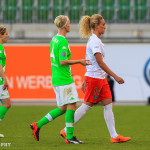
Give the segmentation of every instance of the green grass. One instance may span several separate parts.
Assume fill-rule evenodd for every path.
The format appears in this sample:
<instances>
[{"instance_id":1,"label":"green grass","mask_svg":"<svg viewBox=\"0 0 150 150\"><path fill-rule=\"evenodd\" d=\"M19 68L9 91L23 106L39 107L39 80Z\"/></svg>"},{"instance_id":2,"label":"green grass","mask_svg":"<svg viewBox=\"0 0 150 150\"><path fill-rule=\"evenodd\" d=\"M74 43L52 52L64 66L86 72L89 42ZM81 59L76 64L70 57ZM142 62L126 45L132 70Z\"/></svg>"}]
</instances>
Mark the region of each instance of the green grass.
<instances>
[{"instance_id":1,"label":"green grass","mask_svg":"<svg viewBox=\"0 0 150 150\"><path fill-rule=\"evenodd\" d=\"M131 141L124 143L110 143L110 136L104 120L103 113L103 106L94 106L84 117L79 123L75 125L75 129L74 134L77 135L78 139L82 140L86 143L81 145L65 144L63 139L59 134L60 130L66 125L64 119L65 115L61 116L50 123L41 128L40 135L40 141L38 142L33 139L32 132L29 125L33 122L37 121L40 119L51 110L57 107L53 106L13 106L7 113L4 119L0 124L0 133L4 133L5 137L0 139L0 143L11 143L11 147L0 147L1 150L11 149L16 150L73 150L77 149L82 150L139 150L146 150L150 149L150 106L114 106L113 110L115 118L116 125L116 129L118 133L124 136L129 136L133 139Z\"/></svg>"}]
</instances>

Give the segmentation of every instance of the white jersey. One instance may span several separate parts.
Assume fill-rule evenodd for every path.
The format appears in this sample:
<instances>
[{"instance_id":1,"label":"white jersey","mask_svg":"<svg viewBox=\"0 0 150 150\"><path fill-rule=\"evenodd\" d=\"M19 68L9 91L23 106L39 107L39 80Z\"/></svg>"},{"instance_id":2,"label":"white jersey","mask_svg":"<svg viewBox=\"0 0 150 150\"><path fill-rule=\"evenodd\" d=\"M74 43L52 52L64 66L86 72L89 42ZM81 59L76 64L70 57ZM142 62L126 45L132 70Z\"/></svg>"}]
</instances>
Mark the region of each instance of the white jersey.
<instances>
[{"instance_id":1,"label":"white jersey","mask_svg":"<svg viewBox=\"0 0 150 150\"><path fill-rule=\"evenodd\" d=\"M101 53L103 58L104 58L105 54L104 49L104 45L98 37L94 34L92 34L88 41L86 49L86 59L90 61L89 62L93 65L87 65L86 67L86 71L85 76L90 76L88 77L103 79L105 78L105 74L106 74L104 70L102 70L98 64L94 55L96 53Z\"/></svg>"}]
</instances>

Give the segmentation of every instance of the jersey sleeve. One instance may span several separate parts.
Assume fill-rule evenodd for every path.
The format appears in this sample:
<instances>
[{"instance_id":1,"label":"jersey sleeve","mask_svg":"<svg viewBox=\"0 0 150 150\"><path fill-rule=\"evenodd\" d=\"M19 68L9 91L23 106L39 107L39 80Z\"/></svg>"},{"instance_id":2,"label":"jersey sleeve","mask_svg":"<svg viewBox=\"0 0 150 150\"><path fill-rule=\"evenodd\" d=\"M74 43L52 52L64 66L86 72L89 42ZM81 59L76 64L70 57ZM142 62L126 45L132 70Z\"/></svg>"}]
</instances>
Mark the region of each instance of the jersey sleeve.
<instances>
[{"instance_id":1,"label":"jersey sleeve","mask_svg":"<svg viewBox=\"0 0 150 150\"><path fill-rule=\"evenodd\" d=\"M68 42L66 41L62 41L64 42L61 42L59 49L59 61L67 60L68 59L67 55L68 49Z\"/></svg>"},{"instance_id":2,"label":"jersey sleeve","mask_svg":"<svg viewBox=\"0 0 150 150\"><path fill-rule=\"evenodd\" d=\"M4 50L0 49L0 64L2 64L2 59L3 51Z\"/></svg>"},{"instance_id":3,"label":"jersey sleeve","mask_svg":"<svg viewBox=\"0 0 150 150\"><path fill-rule=\"evenodd\" d=\"M93 54L98 53L102 53L102 48L100 42L95 40L95 41L92 42L91 47Z\"/></svg>"}]
</instances>

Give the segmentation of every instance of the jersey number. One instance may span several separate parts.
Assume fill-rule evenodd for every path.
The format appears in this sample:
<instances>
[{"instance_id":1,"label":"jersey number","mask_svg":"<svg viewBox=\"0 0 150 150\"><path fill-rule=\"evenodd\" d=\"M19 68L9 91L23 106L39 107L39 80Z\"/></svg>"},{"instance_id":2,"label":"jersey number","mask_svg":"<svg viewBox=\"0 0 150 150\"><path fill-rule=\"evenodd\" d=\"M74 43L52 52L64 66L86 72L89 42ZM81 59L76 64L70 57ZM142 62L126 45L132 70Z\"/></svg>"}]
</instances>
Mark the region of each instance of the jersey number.
<instances>
[{"instance_id":1,"label":"jersey number","mask_svg":"<svg viewBox=\"0 0 150 150\"><path fill-rule=\"evenodd\" d=\"M100 89L101 91L100 87L98 90L97 87L95 87L94 91L94 95L98 94L99 96L100 93Z\"/></svg>"},{"instance_id":2,"label":"jersey number","mask_svg":"<svg viewBox=\"0 0 150 150\"><path fill-rule=\"evenodd\" d=\"M55 62L55 57L54 52L54 48L53 46L51 53L50 52L50 57L54 58L53 59L53 62Z\"/></svg>"}]
</instances>

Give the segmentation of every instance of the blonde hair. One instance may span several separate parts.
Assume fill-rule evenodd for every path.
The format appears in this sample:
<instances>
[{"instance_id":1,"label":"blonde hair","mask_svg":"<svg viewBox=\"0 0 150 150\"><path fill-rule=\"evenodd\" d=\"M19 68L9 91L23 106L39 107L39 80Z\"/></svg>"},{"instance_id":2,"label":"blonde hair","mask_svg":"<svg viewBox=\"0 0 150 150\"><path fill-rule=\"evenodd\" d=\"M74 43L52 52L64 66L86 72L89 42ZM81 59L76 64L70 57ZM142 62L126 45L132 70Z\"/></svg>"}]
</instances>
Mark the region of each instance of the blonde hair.
<instances>
[{"instance_id":1,"label":"blonde hair","mask_svg":"<svg viewBox=\"0 0 150 150\"><path fill-rule=\"evenodd\" d=\"M95 15L90 16L92 17L88 16L83 16L80 21L79 23L80 29L80 33L82 38L90 37L92 33L92 32L95 28L96 23L97 24L101 24L100 23L103 18L102 16L98 14L93 14Z\"/></svg>"},{"instance_id":2,"label":"blonde hair","mask_svg":"<svg viewBox=\"0 0 150 150\"><path fill-rule=\"evenodd\" d=\"M59 15L61 16L57 16L54 21L55 24L58 28L59 29L63 28L67 23L68 21L68 17L63 15Z\"/></svg>"},{"instance_id":3,"label":"blonde hair","mask_svg":"<svg viewBox=\"0 0 150 150\"><path fill-rule=\"evenodd\" d=\"M4 34L6 31L6 27L2 25L0 25L0 34L4 35Z\"/></svg>"}]
</instances>

